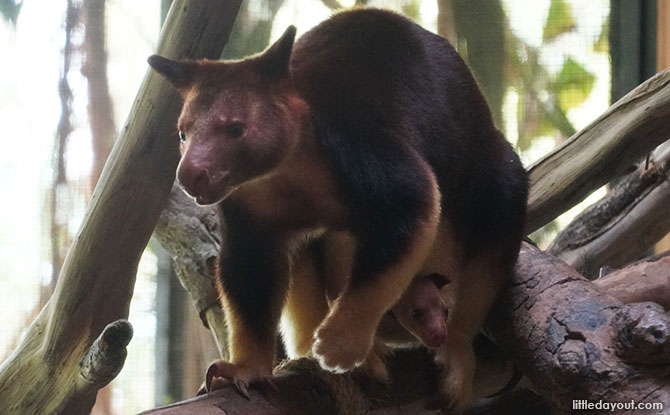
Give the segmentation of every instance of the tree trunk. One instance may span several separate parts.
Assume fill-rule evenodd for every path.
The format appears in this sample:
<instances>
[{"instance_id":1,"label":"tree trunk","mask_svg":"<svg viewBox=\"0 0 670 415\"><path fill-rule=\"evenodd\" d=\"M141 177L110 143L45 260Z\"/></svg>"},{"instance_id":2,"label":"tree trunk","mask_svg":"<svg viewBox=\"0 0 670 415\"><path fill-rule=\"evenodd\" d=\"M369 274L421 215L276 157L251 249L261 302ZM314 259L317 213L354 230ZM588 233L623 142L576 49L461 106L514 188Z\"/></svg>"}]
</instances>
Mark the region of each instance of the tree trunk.
<instances>
[{"instance_id":1,"label":"tree trunk","mask_svg":"<svg viewBox=\"0 0 670 415\"><path fill-rule=\"evenodd\" d=\"M121 320L127 316L138 262L169 194L178 160L177 140L174 125L180 106L179 98L170 86L157 75L149 71L138 93L138 97L121 136L117 141L103 172L78 235L65 261L54 295L29 329L22 343L0 367L0 388L3 392L0 408L2 414L49 413L85 414L89 412L98 389L110 381L122 367L131 331L128 323ZM159 43L158 52L172 58L218 58L224 46L240 2L208 0L196 2L175 1Z\"/></svg>"},{"instance_id":2,"label":"tree trunk","mask_svg":"<svg viewBox=\"0 0 670 415\"><path fill-rule=\"evenodd\" d=\"M507 55L505 44L506 31L510 29L505 27L505 17L501 0L451 0L451 5L457 40L457 49L465 58L474 75L491 111L495 124L499 129L503 129L502 109L505 90L504 79L506 59ZM445 2L438 0L438 10L442 9L440 5ZM481 29L486 26L486 30Z\"/></svg>"},{"instance_id":3,"label":"tree trunk","mask_svg":"<svg viewBox=\"0 0 670 415\"><path fill-rule=\"evenodd\" d=\"M51 280L48 286L42 286L40 294L40 307L45 304L54 291L65 254L70 244L70 237L67 227L66 207L68 198L68 189L65 156L70 135L73 129L72 120L72 108L73 94L68 79L76 46L73 42L73 34L79 23L80 10L72 0L67 1L65 28L65 43L63 49L63 65L58 87L61 110L53 152L53 174L51 186L49 193L49 201L51 264L52 265Z\"/></svg>"},{"instance_id":4,"label":"tree trunk","mask_svg":"<svg viewBox=\"0 0 670 415\"><path fill-rule=\"evenodd\" d=\"M86 0L83 4L85 23L85 36L84 40L85 56L82 72L87 79L88 93L88 109L93 155L93 161L89 181L91 193L99 179L102 170L112 148L116 128L114 121L112 101L110 96L107 75L107 54L105 46L105 0Z\"/></svg>"}]
</instances>

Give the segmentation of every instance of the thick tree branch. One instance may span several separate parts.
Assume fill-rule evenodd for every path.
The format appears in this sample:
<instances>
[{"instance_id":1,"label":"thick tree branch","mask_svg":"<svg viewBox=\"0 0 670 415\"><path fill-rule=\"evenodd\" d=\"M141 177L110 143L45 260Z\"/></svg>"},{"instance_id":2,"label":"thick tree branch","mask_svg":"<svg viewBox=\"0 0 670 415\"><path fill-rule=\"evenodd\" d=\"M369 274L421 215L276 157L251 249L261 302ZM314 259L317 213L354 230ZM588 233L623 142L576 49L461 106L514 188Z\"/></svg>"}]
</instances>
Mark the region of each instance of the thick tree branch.
<instances>
[{"instance_id":1,"label":"thick tree branch","mask_svg":"<svg viewBox=\"0 0 670 415\"><path fill-rule=\"evenodd\" d=\"M174 124L180 108L180 100L171 87L157 75L149 72L141 87L125 128L116 143L96 188L79 233L64 263L54 295L29 329L22 343L0 367L0 388L3 392L0 407L1 414L61 414L84 414L90 412L89 389L80 387L80 365L94 340L110 322L127 317L139 260L168 197L174 178L178 155ZM197 2L177 0L172 8L159 42L159 53L175 58L219 57L239 6L239 1L204 0ZM115 372L120 362L113 359L107 363L115 365L111 373ZM98 362L103 367L107 365L103 359Z\"/></svg>"},{"instance_id":2,"label":"thick tree branch","mask_svg":"<svg viewBox=\"0 0 670 415\"><path fill-rule=\"evenodd\" d=\"M125 320L118 320L108 325L88 349L80 363L80 369L75 386L76 391L61 413L69 414L88 413L95 402L98 390L112 381L122 369L127 353L126 347L132 338L133 330L129 322Z\"/></svg>"},{"instance_id":3,"label":"thick tree branch","mask_svg":"<svg viewBox=\"0 0 670 415\"><path fill-rule=\"evenodd\" d=\"M393 408L401 403L418 402L435 383L435 371L431 358L425 353L418 350L414 352L402 352L390 361L389 367L392 377L397 380L386 387L381 385L366 381L361 378L357 380L355 374L336 375L322 370L315 361L304 359L287 363L276 370L276 390L271 387L262 385L250 391L251 399L247 400L230 387L170 406L145 412L144 414L204 414L243 413L309 415L321 413L328 414L358 414L379 407Z\"/></svg>"},{"instance_id":4,"label":"thick tree branch","mask_svg":"<svg viewBox=\"0 0 670 415\"><path fill-rule=\"evenodd\" d=\"M563 413L572 413L572 399L605 400L615 402L662 402L670 406L670 317L659 305L651 303L624 304L579 275L574 269L552 256L526 244L522 250L514 278L509 284L487 326L532 382L535 389ZM379 414L398 413L435 414L436 369L425 351L401 351L390 359L392 383L389 387L376 384L363 376L335 375L322 371L315 362L303 361L278 369L278 391L262 385L253 392L251 401L242 398L232 387L171 406L150 411L145 414L218 414L231 412L266 414L309 414L318 413L351 414L364 413ZM512 376L511 367L503 359L484 361L479 353L476 386L480 397L503 389ZM500 402L493 401L484 407L470 409L471 414L500 414ZM533 403L540 413L548 413L548 408L540 402Z\"/></svg>"},{"instance_id":5,"label":"thick tree branch","mask_svg":"<svg viewBox=\"0 0 670 415\"><path fill-rule=\"evenodd\" d=\"M509 352L540 394L551 401L561 412L572 413L572 401L576 399L595 401L602 399L614 402L660 402L670 405L670 376L667 345L670 341L670 333L666 330L648 329L656 324L667 327L670 318L660 306L650 303L625 304L613 297L606 294L562 261L529 245L524 243L513 281L503 295L489 325L493 330L500 345ZM641 364L643 354L654 355L656 364L651 366Z\"/></svg>"},{"instance_id":6,"label":"thick tree branch","mask_svg":"<svg viewBox=\"0 0 670 415\"><path fill-rule=\"evenodd\" d=\"M161 244L174 260L176 274L182 285L188 292L205 326L211 329L222 357L227 356L225 320L214 284L214 266L219 250L221 238L220 222L216 210L213 206L202 207L195 204L175 183L172 189L170 198L157 223L154 233Z\"/></svg>"},{"instance_id":7,"label":"thick tree branch","mask_svg":"<svg viewBox=\"0 0 670 415\"><path fill-rule=\"evenodd\" d=\"M667 157L644 171L644 166L621 180L605 197L588 208L573 220L558 236L547 250L562 259L575 268L596 270L605 265L616 267L622 266L637 258L670 231L670 161L670 152Z\"/></svg>"},{"instance_id":8,"label":"thick tree branch","mask_svg":"<svg viewBox=\"0 0 670 415\"><path fill-rule=\"evenodd\" d=\"M111 151L116 130L113 113L113 105L111 96L109 92L109 86L107 74L107 53L105 45L105 0L88 0L83 3L83 11L85 22L85 31L84 40L85 58L82 68L82 72L87 79L88 95L88 111L91 136L91 147L93 151L93 162L89 180L91 192L93 190L99 178L105 163Z\"/></svg>"},{"instance_id":9,"label":"thick tree branch","mask_svg":"<svg viewBox=\"0 0 670 415\"><path fill-rule=\"evenodd\" d=\"M654 302L663 306L666 310L670 310L670 251L659 255L639 261L627 267L613 272L593 281L600 288L624 303L647 302Z\"/></svg>"},{"instance_id":10,"label":"thick tree branch","mask_svg":"<svg viewBox=\"0 0 670 415\"><path fill-rule=\"evenodd\" d=\"M590 193L623 173L645 154L651 151L670 136L670 71L663 71L636 88L614 104L601 116L548 155L529 167L531 187L529 197L529 209L526 229L529 234L538 229L585 198Z\"/></svg>"}]
</instances>

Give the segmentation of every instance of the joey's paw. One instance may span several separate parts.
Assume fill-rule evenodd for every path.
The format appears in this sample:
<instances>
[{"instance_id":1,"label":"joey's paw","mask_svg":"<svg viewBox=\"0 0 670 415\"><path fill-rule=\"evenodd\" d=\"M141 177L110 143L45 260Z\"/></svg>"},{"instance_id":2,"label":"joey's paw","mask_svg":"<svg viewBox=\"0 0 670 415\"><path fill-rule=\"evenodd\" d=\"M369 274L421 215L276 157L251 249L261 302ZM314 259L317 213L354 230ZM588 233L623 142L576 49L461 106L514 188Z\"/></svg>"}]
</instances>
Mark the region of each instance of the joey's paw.
<instances>
[{"instance_id":1,"label":"joey's paw","mask_svg":"<svg viewBox=\"0 0 670 415\"><path fill-rule=\"evenodd\" d=\"M461 414L471 404L473 393L472 374L455 371L449 371L442 382L441 393L442 408L449 414Z\"/></svg>"},{"instance_id":2,"label":"joey's paw","mask_svg":"<svg viewBox=\"0 0 670 415\"><path fill-rule=\"evenodd\" d=\"M337 373L343 373L351 370L361 365L365 361L372 344L374 334L374 330L369 333L359 329L355 331L352 327L356 322L349 322L343 323L339 322L335 319L330 319L319 328L315 334L315 340L312 349L312 354L319 362L322 368Z\"/></svg>"},{"instance_id":3,"label":"joey's paw","mask_svg":"<svg viewBox=\"0 0 670 415\"><path fill-rule=\"evenodd\" d=\"M243 397L250 399L249 392L249 386L253 384L264 383L276 389L272 379L272 374L270 370L256 368L244 365L239 365L223 361L216 361L210 365L206 373L205 387L208 392L226 387L227 385L232 384Z\"/></svg>"},{"instance_id":4,"label":"joey's paw","mask_svg":"<svg viewBox=\"0 0 670 415\"><path fill-rule=\"evenodd\" d=\"M375 342L375 343L364 362L360 367L361 371L376 381L381 383L390 384L391 380L386 364L386 356L389 352L381 342Z\"/></svg>"}]
</instances>

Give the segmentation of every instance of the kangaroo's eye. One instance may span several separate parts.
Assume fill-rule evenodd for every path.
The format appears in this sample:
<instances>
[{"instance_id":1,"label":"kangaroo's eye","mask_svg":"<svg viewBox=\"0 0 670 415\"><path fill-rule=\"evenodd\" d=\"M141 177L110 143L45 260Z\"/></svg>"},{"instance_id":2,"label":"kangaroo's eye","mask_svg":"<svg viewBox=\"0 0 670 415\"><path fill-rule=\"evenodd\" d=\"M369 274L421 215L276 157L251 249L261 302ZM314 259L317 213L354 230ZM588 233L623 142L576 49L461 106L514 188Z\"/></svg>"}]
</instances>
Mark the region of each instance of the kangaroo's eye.
<instances>
[{"instance_id":1,"label":"kangaroo's eye","mask_svg":"<svg viewBox=\"0 0 670 415\"><path fill-rule=\"evenodd\" d=\"M415 319L420 319L424 317L424 312L418 309L414 309L416 310L412 310L411 315L412 318Z\"/></svg>"},{"instance_id":2,"label":"kangaroo's eye","mask_svg":"<svg viewBox=\"0 0 670 415\"><path fill-rule=\"evenodd\" d=\"M235 123L228 125L225 130L227 135L232 138L238 138L242 136L244 132L244 125L241 123Z\"/></svg>"},{"instance_id":3,"label":"kangaroo's eye","mask_svg":"<svg viewBox=\"0 0 670 415\"><path fill-rule=\"evenodd\" d=\"M179 138L181 142L186 142L186 137L185 133L181 130L179 130L178 133Z\"/></svg>"}]
</instances>

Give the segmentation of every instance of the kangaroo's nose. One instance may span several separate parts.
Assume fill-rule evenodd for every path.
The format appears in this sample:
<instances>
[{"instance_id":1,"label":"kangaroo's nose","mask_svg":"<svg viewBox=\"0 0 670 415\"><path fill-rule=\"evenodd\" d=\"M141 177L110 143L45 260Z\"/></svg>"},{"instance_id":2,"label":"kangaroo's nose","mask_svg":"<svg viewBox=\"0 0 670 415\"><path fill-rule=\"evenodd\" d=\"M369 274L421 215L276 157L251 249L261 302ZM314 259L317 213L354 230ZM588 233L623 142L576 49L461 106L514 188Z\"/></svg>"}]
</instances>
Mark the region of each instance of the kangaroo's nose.
<instances>
[{"instance_id":1,"label":"kangaroo's nose","mask_svg":"<svg viewBox=\"0 0 670 415\"><path fill-rule=\"evenodd\" d=\"M205 195L209 190L210 182L211 182L209 170L204 167L191 164L182 164L179 168L177 176L179 183L190 196L196 197Z\"/></svg>"}]
</instances>

